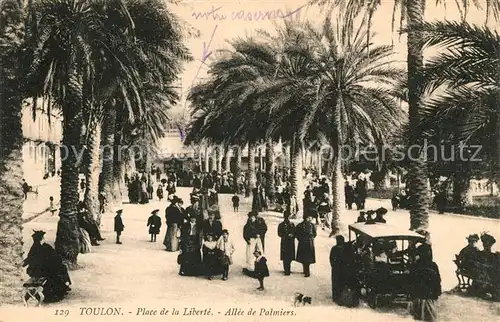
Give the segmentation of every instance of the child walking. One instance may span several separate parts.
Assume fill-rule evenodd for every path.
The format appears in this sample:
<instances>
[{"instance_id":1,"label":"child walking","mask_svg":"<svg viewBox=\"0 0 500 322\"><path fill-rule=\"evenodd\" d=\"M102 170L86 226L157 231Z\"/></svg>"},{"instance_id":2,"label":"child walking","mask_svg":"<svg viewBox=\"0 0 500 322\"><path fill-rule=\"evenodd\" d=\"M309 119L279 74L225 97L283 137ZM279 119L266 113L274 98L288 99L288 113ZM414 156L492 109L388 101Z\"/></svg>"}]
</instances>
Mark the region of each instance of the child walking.
<instances>
[{"instance_id":1,"label":"child walking","mask_svg":"<svg viewBox=\"0 0 500 322\"><path fill-rule=\"evenodd\" d=\"M50 203L49 204L49 209L48 209L51 213L52 217L54 214L57 210L55 207L54 203L54 199L53 196L50 196L49 199Z\"/></svg>"},{"instance_id":2,"label":"child walking","mask_svg":"<svg viewBox=\"0 0 500 322\"><path fill-rule=\"evenodd\" d=\"M234 211L237 212L238 212L239 205L240 199L236 192L231 200L232 200L233 206Z\"/></svg>"},{"instance_id":3,"label":"child walking","mask_svg":"<svg viewBox=\"0 0 500 322\"><path fill-rule=\"evenodd\" d=\"M269 271L267 264L267 260L258 249L254 253L255 258L256 256L255 265L255 276L259 281L259 288L257 288L257 290L262 291L264 290L264 278L270 276Z\"/></svg>"},{"instance_id":4,"label":"child walking","mask_svg":"<svg viewBox=\"0 0 500 322\"><path fill-rule=\"evenodd\" d=\"M147 226L149 226L149 233L151 238L150 242L156 242L156 235L160 233L161 223L161 219L157 214L159 211L159 209L154 209L156 210L153 210L151 214L152 214L148 219Z\"/></svg>"},{"instance_id":5,"label":"child walking","mask_svg":"<svg viewBox=\"0 0 500 322\"><path fill-rule=\"evenodd\" d=\"M228 230L224 229L222 235L219 239L217 243L217 247L221 252L221 264L223 267L223 273L222 280L228 280L229 267L232 263L232 255L235 250L234 246L232 242L229 238L229 234Z\"/></svg>"}]
</instances>

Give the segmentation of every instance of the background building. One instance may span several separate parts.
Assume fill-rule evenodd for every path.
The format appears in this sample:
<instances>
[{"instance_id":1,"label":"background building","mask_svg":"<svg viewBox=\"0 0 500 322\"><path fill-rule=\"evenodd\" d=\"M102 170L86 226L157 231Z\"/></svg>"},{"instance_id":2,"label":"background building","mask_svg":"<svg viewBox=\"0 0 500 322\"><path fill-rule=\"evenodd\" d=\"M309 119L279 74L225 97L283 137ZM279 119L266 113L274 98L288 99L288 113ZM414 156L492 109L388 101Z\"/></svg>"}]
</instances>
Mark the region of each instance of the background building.
<instances>
[{"instance_id":1,"label":"background building","mask_svg":"<svg viewBox=\"0 0 500 322\"><path fill-rule=\"evenodd\" d=\"M48 102L39 98L36 103L36 109L34 112L32 100L27 100L23 103L22 116L22 121L24 141L23 148L23 165L24 177L30 185L40 185L47 178L56 175L58 169L60 169L61 162L60 153L60 144L62 136L62 117L58 115L56 110L49 116L46 112Z\"/></svg>"}]
</instances>

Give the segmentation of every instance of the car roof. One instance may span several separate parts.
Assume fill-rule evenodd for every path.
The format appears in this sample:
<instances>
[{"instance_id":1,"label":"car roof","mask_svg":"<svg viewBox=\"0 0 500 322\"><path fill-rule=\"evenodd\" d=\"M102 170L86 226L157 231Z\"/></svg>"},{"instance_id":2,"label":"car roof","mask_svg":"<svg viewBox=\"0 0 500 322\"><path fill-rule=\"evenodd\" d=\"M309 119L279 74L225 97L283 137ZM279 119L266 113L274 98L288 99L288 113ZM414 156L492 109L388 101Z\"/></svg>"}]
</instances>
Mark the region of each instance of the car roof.
<instances>
[{"instance_id":1,"label":"car roof","mask_svg":"<svg viewBox=\"0 0 500 322\"><path fill-rule=\"evenodd\" d=\"M357 233L360 233L369 237L374 238L386 238L416 240L425 241L425 237L413 231L393 226L383 223L368 224L362 223L356 223L349 225L349 229Z\"/></svg>"}]
</instances>

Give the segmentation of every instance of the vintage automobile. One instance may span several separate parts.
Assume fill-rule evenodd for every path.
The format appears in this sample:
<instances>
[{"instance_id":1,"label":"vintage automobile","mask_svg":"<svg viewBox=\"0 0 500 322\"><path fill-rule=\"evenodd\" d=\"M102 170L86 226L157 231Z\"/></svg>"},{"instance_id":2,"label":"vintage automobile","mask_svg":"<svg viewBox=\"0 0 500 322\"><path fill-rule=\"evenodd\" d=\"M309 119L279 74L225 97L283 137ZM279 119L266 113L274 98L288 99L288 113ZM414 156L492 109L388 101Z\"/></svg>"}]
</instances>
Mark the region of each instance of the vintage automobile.
<instances>
[{"instance_id":1,"label":"vintage automobile","mask_svg":"<svg viewBox=\"0 0 500 322\"><path fill-rule=\"evenodd\" d=\"M414 262L416 254L416 245L425 243L425 237L413 231L399 228L383 223L368 224L364 223L349 224L349 240L358 267L356 277L358 295L367 301L370 307L374 308L383 304L396 302L409 304L409 294L409 266Z\"/></svg>"}]
</instances>

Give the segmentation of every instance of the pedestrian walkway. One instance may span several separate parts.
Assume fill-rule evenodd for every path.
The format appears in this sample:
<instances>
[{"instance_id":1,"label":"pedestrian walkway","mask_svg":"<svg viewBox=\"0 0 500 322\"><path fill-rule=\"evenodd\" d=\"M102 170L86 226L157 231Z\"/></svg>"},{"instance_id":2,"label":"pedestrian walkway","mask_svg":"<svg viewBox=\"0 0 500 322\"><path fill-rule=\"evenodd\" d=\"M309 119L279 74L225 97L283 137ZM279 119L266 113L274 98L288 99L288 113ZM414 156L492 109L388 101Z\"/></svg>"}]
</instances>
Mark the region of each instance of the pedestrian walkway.
<instances>
[{"instance_id":1,"label":"pedestrian walkway","mask_svg":"<svg viewBox=\"0 0 500 322\"><path fill-rule=\"evenodd\" d=\"M199 310L211 307L213 316L218 321L234 321L235 317L224 316L224 312L231 308L256 309L255 321L266 321L279 316L264 315L270 311L293 310L296 315L286 317L286 321L305 321L314 316L314 321L330 321L334 315L336 321L368 320L373 321L411 321L404 307L373 310L362 304L359 308L351 309L336 306L331 301L329 251L335 240L328 237L328 232L319 230L316 240L316 264L312 265L312 277L304 278L300 264L292 263L292 276L284 276L279 258L279 239L277 235L277 226L281 220L281 214L272 212L263 215L268 225L268 232L266 236L266 254L271 275L266 281L266 290L262 292L257 291L258 282L241 273L245 255L245 244L242 233L249 209L250 200L243 200L238 214L233 212L230 201L231 195L220 195L220 203L224 228L228 229L235 245L234 263L231 267L228 282L217 279L210 281L203 278L178 276L177 253L165 252L162 243L165 231L164 212L167 203L155 201L146 205L124 204L123 218L125 229L122 235L123 245L116 245L113 230L113 216L104 216L102 233L106 240L90 254L80 254L78 260L83 269L70 272L73 283L71 294L61 303L48 305L36 314L46 314L53 322L62 321L67 318L54 316L54 309L62 308L71 310L71 320L88 320L90 316L79 316L80 307L122 307L127 321L144 321L145 317L135 315L138 308L155 309L159 311L163 308L181 310L193 307ZM455 219L442 225L431 216L431 231L434 235L435 250L443 279L443 289L449 289L456 284L451 261L453 253L459 251L465 240L460 234L471 229L487 228L490 223L473 225ZM456 321L465 320L455 312L463 312L466 306L471 314L482 314L487 320L494 320L497 308L490 303L479 300L448 295L443 295L440 301L440 308L446 319ZM28 251L31 244L30 234L33 228L47 231L46 239L52 244L55 238L58 218L44 215L26 224L23 232L25 241L24 250ZM157 243L150 243L146 223L151 211L160 208L163 225ZM313 305L294 309L292 303L296 291L313 297ZM408 226L408 213L398 211L387 215L388 222L397 225ZM345 211L341 219L344 225L354 221L357 211ZM96 321L122 321L123 317L96 316L91 318ZM178 195L188 203L190 188L178 188ZM185 321L191 317L169 315L168 321ZM453 235L445 228L461 226L466 226ZM166 320L164 316L149 317L148 321ZM260 309L264 309L263 315L259 317Z\"/></svg>"},{"instance_id":2,"label":"pedestrian walkway","mask_svg":"<svg viewBox=\"0 0 500 322\"><path fill-rule=\"evenodd\" d=\"M41 184L37 186L33 186L33 189L38 191L37 195L35 192L28 193L28 198L24 201L23 208L23 220L27 220L43 213L48 209L50 203L49 201L49 197L52 196L54 197L54 203L58 209L59 208L58 204L60 199L60 177L55 176L47 179Z\"/></svg>"}]
</instances>

